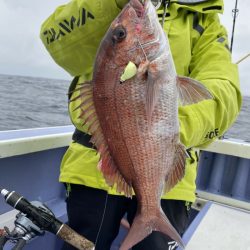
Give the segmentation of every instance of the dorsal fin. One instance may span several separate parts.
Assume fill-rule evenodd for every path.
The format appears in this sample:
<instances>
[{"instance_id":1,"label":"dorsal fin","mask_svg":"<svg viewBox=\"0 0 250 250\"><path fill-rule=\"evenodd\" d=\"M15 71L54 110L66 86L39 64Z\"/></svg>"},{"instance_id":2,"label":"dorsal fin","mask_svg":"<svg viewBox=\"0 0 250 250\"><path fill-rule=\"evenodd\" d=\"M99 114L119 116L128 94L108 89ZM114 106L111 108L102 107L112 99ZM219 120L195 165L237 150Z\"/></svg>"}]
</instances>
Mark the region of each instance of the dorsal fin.
<instances>
[{"instance_id":1,"label":"dorsal fin","mask_svg":"<svg viewBox=\"0 0 250 250\"><path fill-rule=\"evenodd\" d=\"M127 183L120 173L117 167L114 162L112 157L109 151L109 148L102 131L98 117L96 113L94 104L93 99L93 87L92 82L86 82L74 91L79 91L80 93L75 97L70 100L72 102L80 99L80 105L76 108L81 110L79 118L83 120L83 125L87 125L88 133L92 135L91 141L95 146L101 158L98 164L98 167L103 174L107 184L110 186L116 184L116 188L118 192L123 192L128 197L132 197L133 191L132 186Z\"/></svg>"}]
</instances>

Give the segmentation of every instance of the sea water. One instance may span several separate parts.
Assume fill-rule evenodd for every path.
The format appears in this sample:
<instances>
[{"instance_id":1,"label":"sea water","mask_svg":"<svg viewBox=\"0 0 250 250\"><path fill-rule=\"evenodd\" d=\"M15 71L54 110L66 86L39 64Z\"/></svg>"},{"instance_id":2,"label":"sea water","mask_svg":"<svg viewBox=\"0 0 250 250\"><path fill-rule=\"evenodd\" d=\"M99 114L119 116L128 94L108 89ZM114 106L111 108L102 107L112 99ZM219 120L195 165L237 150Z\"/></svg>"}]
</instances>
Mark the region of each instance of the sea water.
<instances>
[{"instance_id":1,"label":"sea water","mask_svg":"<svg viewBox=\"0 0 250 250\"><path fill-rule=\"evenodd\" d=\"M56 79L52 79L33 77L6 75L0 75L0 131L7 130L12 130L43 127L58 126L70 125L71 123L68 113L68 99L67 94L70 81ZM250 97L244 96L242 109L237 119L231 128L226 132L225 137L230 138L241 139L246 141L250 141Z\"/></svg>"}]
</instances>

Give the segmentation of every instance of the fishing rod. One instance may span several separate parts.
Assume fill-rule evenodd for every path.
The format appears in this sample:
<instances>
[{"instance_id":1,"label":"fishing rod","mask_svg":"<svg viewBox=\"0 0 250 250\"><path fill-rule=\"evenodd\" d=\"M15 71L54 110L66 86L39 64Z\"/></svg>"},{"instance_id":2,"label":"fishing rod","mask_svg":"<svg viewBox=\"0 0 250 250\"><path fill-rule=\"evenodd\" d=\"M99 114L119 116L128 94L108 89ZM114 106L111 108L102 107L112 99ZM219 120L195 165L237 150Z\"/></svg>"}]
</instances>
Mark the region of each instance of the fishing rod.
<instances>
[{"instance_id":1,"label":"fishing rod","mask_svg":"<svg viewBox=\"0 0 250 250\"><path fill-rule=\"evenodd\" d=\"M245 60L246 59L250 56L250 53L249 53L243 57L236 62L236 64L238 64Z\"/></svg>"},{"instance_id":2,"label":"fishing rod","mask_svg":"<svg viewBox=\"0 0 250 250\"><path fill-rule=\"evenodd\" d=\"M235 27L236 21L237 15L238 17L239 9L237 8L238 2L238 0L236 0L235 3L235 7L232 11L233 15L233 23L232 32L231 39L230 52L232 53L233 46L234 36Z\"/></svg>"},{"instance_id":3,"label":"fishing rod","mask_svg":"<svg viewBox=\"0 0 250 250\"><path fill-rule=\"evenodd\" d=\"M44 235L44 231L48 231L56 235L65 241L78 249L83 250L94 250L94 245L93 243L77 233L68 226L57 219L51 210L45 205L38 201L30 202L22 196L14 191L11 192L5 189L0 189L0 193L4 198L7 204L20 211L20 212L16 217L14 230L10 232L8 228L4 226L4 230L0 230L0 250L3 250L5 243L9 240L14 241L16 244L13 250L19 250L23 248L30 239L36 236Z\"/></svg>"}]
</instances>

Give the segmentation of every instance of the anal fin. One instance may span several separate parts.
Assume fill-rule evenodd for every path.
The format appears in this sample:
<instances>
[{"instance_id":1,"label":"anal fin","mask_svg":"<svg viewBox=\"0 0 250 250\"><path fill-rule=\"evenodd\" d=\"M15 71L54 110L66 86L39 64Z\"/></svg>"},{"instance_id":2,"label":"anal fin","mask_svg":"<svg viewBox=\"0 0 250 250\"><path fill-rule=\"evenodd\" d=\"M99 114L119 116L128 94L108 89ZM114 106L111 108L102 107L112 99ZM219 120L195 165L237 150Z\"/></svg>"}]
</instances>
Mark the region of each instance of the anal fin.
<instances>
[{"instance_id":1,"label":"anal fin","mask_svg":"<svg viewBox=\"0 0 250 250\"><path fill-rule=\"evenodd\" d=\"M185 173L185 165L186 159L188 156L188 155L185 148L183 144L179 143L176 147L175 155L173 164L174 164L173 170L166 176L165 182L165 186L164 193L168 192L170 190L184 177Z\"/></svg>"}]
</instances>

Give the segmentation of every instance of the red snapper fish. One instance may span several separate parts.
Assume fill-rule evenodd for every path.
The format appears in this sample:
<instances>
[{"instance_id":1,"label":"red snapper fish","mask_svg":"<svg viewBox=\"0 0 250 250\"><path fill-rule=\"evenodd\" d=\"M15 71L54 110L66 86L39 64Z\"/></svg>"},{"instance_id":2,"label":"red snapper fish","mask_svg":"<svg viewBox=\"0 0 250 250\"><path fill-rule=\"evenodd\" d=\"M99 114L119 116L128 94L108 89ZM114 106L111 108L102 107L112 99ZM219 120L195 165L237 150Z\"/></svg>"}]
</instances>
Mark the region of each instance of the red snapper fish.
<instances>
[{"instance_id":1,"label":"red snapper fish","mask_svg":"<svg viewBox=\"0 0 250 250\"><path fill-rule=\"evenodd\" d=\"M161 208L160 202L162 193L169 191L179 181L183 178L185 171L186 150L179 139L178 104L186 105L196 103L205 99L212 98L211 94L198 82L187 77L179 77L176 72L169 45L168 40L160 24L154 7L150 0L145 0L143 4L138 0L130 0L113 22L102 40L96 56L92 80L84 83L78 88L80 95L72 101L80 99L81 118L88 127L94 144L100 155L100 161L98 165L107 183L111 186L115 185L118 192L123 192L127 197L132 197L134 191L138 203L136 216L126 237L122 244L120 250L127 250L150 234L153 230L162 232L170 237L183 247L181 238L164 213ZM132 63L133 67L133 74L129 77L124 76L125 72Z\"/></svg>"}]
</instances>

